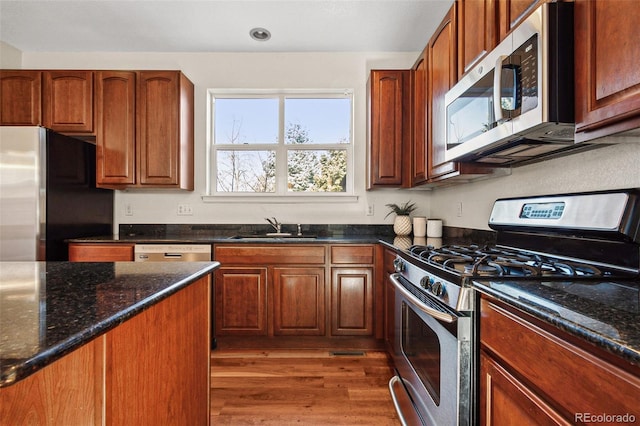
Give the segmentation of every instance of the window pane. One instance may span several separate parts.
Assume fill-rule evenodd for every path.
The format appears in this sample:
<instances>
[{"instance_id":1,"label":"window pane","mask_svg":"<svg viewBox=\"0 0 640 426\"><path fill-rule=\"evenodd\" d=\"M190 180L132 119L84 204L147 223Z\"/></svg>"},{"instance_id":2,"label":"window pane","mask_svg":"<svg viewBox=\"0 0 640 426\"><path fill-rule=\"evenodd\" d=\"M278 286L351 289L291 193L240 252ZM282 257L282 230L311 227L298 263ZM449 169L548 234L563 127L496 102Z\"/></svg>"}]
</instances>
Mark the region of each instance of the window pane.
<instances>
[{"instance_id":1,"label":"window pane","mask_svg":"<svg viewBox=\"0 0 640 426\"><path fill-rule=\"evenodd\" d=\"M285 140L286 144L307 143L350 143L351 118L351 102L349 98L285 98Z\"/></svg>"},{"instance_id":2,"label":"window pane","mask_svg":"<svg viewBox=\"0 0 640 426\"><path fill-rule=\"evenodd\" d=\"M216 187L218 192L243 192L266 193L275 192L275 151L268 150L254 151L217 150L217 183Z\"/></svg>"},{"instance_id":3,"label":"window pane","mask_svg":"<svg viewBox=\"0 0 640 426\"><path fill-rule=\"evenodd\" d=\"M266 98L256 98L250 99L236 98L232 99L224 98L215 98L214 144L272 144L278 142L278 99Z\"/></svg>"},{"instance_id":4,"label":"window pane","mask_svg":"<svg viewBox=\"0 0 640 426\"><path fill-rule=\"evenodd\" d=\"M288 191L293 192L346 192L347 164L347 154L346 150L288 150Z\"/></svg>"}]
</instances>

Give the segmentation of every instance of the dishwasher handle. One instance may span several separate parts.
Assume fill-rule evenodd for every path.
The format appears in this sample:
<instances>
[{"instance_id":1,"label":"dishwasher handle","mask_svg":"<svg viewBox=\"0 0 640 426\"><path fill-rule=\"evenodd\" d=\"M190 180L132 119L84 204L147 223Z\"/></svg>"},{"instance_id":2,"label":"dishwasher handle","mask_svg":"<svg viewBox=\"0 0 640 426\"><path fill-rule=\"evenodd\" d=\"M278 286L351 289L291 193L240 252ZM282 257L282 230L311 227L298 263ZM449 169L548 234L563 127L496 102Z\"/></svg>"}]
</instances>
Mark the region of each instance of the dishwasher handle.
<instances>
[{"instance_id":1,"label":"dishwasher handle","mask_svg":"<svg viewBox=\"0 0 640 426\"><path fill-rule=\"evenodd\" d=\"M174 260L183 258L181 253L164 253L164 258L170 259Z\"/></svg>"}]
</instances>

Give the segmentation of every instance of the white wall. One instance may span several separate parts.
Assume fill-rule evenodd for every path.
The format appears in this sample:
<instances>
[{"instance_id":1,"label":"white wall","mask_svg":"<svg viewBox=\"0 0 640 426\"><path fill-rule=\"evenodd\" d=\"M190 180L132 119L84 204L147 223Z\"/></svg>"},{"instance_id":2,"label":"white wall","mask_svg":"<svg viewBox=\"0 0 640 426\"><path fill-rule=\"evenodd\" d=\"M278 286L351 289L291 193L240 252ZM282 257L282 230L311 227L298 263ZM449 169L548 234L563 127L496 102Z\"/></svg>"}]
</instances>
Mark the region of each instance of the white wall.
<instances>
[{"instance_id":1,"label":"white wall","mask_svg":"<svg viewBox=\"0 0 640 426\"><path fill-rule=\"evenodd\" d=\"M488 230L487 222L495 199L505 197L525 196L625 188L640 187L640 137L636 143L629 143L607 146L584 152L513 169L511 175L448 188L437 189L430 194L430 217L443 217L446 225ZM462 201L462 217L457 216L457 207Z\"/></svg>"},{"instance_id":2,"label":"white wall","mask_svg":"<svg viewBox=\"0 0 640 426\"><path fill-rule=\"evenodd\" d=\"M116 198L116 219L118 223L260 223L265 216L275 216L285 223L392 223L392 217L384 218L387 213L386 203L398 203L410 200L416 201L420 208L416 214L442 218L446 225L484 229L494 200L501 197L634 187L640 187L640 142L615 145L514 169L513 175L429 191L385 190L365 191L366 131L366 81L370 68L406 68L411 66L418 53L393 54L389 53L356 54L352 53L288 53L284 54L190 53L175 54L137 53L25 53L21 54L22 68L113 69L181 69L195 84L195 112L196 186L194 192L118 192ZM356 177L357 203L333 204L252 204L202 203L201 196L205 192L206 92L207 88L346 88L354 88ZM1 46L1 63L10 62L15 69L21 52ZM194 209L194 216L176 216L177 203L190 203ZM374 204L374 217L365 216L366 204ZM124 204L132 205L134 216L124 216ZM457 217L457 204L463 203L461 216Z\"/></svg>"},{"instance_id":3,"label":"white wall","mask_svg":"<svg viewBox=\"0 0 640 426\"><path fill-rule=\"evenodd\" d=\"M4 42L0 41L0 68L5 69L18 69L22 68L22 52L10 45Z\"/></svg>"},{"instance_id":4,"label":"white wall","mask_svg":"<svg viewBox=\"0 0 640 426\"><path fill-rule=\"evenodd\" d=\"M284 223L392 223L392 217L384 218L388 211L386 203L398 203L410 200L417 202L423 215L429 211L427 191L366 191L366 86L369 70L373 68L408 68L412 66L419 53L177 53L35 53L23 52L22 68L48 69L178 69L183 71L195 85L195 192L146 192L132 191L116 193L116 223L261 223L266 216L275 216ZM359 198L356 203L300 204L272 204L204 203L200 197L205 194L206 142L206 91L210 88L353 88L354 92L355 191ZM180 202L190 204L194 211L194 216L177 216L177 206ZM374 204L375 216L365 216L367 204ZM133 209L133 216L124 216L124 210L127 203Z\"/></svg>"}]
</instances>

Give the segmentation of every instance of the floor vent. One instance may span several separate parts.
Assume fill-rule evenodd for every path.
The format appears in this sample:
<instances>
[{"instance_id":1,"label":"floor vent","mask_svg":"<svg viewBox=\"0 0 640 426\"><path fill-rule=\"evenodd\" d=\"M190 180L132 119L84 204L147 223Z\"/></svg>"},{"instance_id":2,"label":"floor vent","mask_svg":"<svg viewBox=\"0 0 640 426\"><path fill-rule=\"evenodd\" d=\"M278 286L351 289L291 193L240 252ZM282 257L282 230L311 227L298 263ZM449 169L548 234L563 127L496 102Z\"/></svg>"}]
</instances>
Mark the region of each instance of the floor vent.
<instances>
[{"instance_id":1,"label":"floor vent","mask_svg":"<svg viewBox=\"0 0 640 426\"><path fill-rule=\"evenodd\" d=\"M365 352L361 351L332 351L331 350L330 355L335 356L365 356Z\"/></svg>"}]
</instances>

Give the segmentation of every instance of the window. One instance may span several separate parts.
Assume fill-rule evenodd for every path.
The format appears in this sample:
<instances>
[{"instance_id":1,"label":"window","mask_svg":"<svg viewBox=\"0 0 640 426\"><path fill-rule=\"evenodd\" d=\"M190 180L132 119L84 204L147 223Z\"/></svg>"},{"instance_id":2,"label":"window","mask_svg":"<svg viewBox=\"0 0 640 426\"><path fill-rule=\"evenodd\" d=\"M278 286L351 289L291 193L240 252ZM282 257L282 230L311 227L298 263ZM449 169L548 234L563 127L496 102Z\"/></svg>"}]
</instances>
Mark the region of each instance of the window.
<instances>
[{"instance_id":1,"label":"window","mask_svg":"<svg viewBox=\"0 0 640 426\"><path fill-rule=\"evenodd\" d=\"M247 195L270 196L328 195L349 194L353 192L352 162L353 158L352 127L352 91L313 91L259 92L219 91L211 90L209 94L211 115L209 176L208 193L212 195Z\"/></svg>"}]
</instances>

